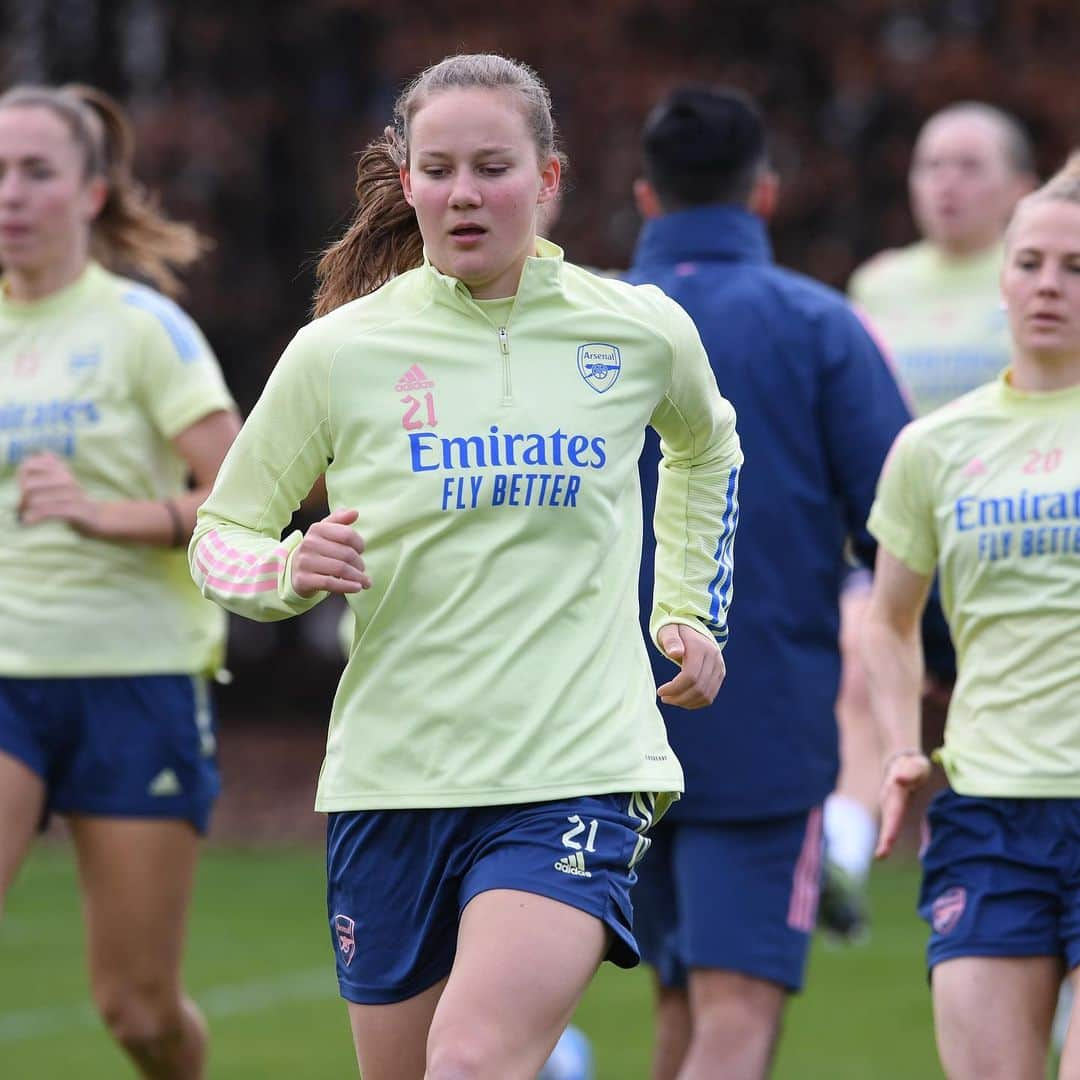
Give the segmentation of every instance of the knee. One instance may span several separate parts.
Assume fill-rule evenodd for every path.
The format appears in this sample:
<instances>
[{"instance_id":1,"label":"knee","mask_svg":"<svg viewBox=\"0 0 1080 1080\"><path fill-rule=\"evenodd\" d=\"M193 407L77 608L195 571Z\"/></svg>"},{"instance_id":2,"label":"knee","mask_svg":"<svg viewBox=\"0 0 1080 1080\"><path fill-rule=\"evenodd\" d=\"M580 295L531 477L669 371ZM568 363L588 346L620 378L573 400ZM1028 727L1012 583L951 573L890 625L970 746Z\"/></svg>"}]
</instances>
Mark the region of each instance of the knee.
<instances>
[{"instance_id":1,"label":"knee","mask_svg":"<svg viewBox=\"0 0 1080 1080\"><path fill-rule=\"evenodd\" d=\"M494 1032L486 1032L480 1024L474 1029L456 1029L433 1032L429 1038L425 1080L478 1080L482 1077L504 1075L502 1050Z\"/></svg>"},{"instance_id":2,"label":"knee","mask_svg":"<svg viewBox=\"0 0 1080 1080\"><path fill-rule=\"evenodd\" d=\"M183 1010L179 994L173 989L151 984L136 985L114 984L95 988L95 1000L99 1013L114 1039L130 1053L139 1058L176 1039L183 1031Z\"/></svg>"}]
</instances>

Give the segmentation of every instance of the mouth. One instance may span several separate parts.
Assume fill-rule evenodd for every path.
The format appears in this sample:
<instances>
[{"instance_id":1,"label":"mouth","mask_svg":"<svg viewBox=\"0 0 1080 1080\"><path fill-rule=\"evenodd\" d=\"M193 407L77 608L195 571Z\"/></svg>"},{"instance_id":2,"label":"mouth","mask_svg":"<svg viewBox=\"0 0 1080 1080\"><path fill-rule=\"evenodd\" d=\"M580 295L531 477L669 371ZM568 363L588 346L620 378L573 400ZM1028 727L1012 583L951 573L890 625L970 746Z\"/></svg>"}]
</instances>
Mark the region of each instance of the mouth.
<instances>
[{"instance_id":1,"label":"mouth","mask_svg":"<svg viewBox=\"0 0 1080 1080\"><path fill-rule=\"evenodd\" d=\"M466 241L471 241L476 240L485 235L487 230L479 225L471 223L463 223L452 228L449 232L450 236L457 240Z\"/></svg>"},{"instance_id":2,"label":"mouth","mask_svg":"<svg viewBox=\"0 0 1080 1080\"><path fill-rule=\"evenodd\" d=\"M1034 325L1042 327L1056 327L1064 324L1065 320L1062 316L1052 312L1034 312L1028 316L1028 322Z\"/></svg>"}]
</instances>

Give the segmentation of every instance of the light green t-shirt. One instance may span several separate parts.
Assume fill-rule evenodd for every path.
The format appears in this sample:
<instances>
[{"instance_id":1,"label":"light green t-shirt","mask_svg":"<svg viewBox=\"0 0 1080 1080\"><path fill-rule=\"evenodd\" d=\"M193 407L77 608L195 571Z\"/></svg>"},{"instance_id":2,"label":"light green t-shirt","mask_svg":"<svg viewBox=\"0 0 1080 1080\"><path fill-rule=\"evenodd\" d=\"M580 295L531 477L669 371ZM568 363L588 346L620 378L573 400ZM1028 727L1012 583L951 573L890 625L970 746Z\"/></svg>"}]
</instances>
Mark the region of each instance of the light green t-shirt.
<instances>
[{"instance_id":1,"label":"light green t-shirt","mask_svg":"<svg viewBox=\"0 0 1080 1080\"><path fill-rule=\"evenodd\" d=\"M190 550L192 573L206 595L238 613L265 621L301 613L322 598L303 600L292 591L289 562L301 534L280 539L294 509L324 471L330 508L356 508L373 589L347 598L355 620L350 655L334 701L316 806L323 811L492 805L605 793L682 791L682 770L667 741L636 608L642 527L637 463L648 422L660 432L665 450L657 508L656 604L652 627L680 621L724 641L730 596L739 449L731 406L722 398L690 317L658 290L603 279L563 262L559 248L539 240L540 257L527 259L516 299L509 304L477 305L462 283L426 265L304 327L287 348L225 462L200 516Z\"/></svg>"},{"instance_id":2,"label":"light green t-shirt","mask_svg":"<svg viewBox=\"0 0 1080 1080\"><path fill-rule=\"evenodd\" d=\"M1017 392L1003 376L903 430L887 460L868 527L883 546L912 570L928 576L939 568L943 605L957 650L959 674L949 710L942 759L953 787L962 794L1007 797L1080 797L1080 387L1039 395Z\"/></svg>"},{"instance_id":3,"label":"light green t-shirt","mask_svg":"<svg viewBox=\"0 0 1080 1080\"><path fill-rule=\"evenodd\" d=\"M213 353L192 321L173 303L155 291L91 264L74 284L38 302L18 303L0 298L0 676L45 677L209 672L221 664L225 629L222 612L202 598L191 583L183 550L86 538L61 521L26 526L17 521L19 463L36 452L49 451L65 459L87 494L98 500L152 500L184 492L187 468L169 440L213 411L234 408Z\"/></svg>"},{"instance_id":4,"label":"light green t-shirt","mask_svg":"<svg viewBox=\"0 0 1080 1080\"><path fill-rule=\"evenodd\" d=\"M948 259L929 243L921 242L903 249L884 252L864 264L852 277L848 291L881 340L912 403L915 414L920 417L993 378L1009 365L1010 347L1006 315L1002 307L999 280L1004 248L999 245L968 259Z\"/></svg>"}]
</instances>

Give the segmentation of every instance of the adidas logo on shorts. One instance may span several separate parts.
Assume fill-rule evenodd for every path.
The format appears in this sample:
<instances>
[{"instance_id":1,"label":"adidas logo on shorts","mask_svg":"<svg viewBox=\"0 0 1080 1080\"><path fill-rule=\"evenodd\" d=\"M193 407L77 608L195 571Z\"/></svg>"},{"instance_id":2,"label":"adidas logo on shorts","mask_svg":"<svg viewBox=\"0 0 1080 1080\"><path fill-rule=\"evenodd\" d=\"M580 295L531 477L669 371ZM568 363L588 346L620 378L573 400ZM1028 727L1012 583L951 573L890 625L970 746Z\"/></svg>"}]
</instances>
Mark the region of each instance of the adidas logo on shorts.
<instances>
[{"instance_id":1,"label":"adidas logo on shorts","mask_svg":"<svg viewBox=\"0 0 1080 1080\"><path fill-rule=\"evenodd\" d=\"M591 872L585 869L584 855L580 850L557 860L554 864L554 868L559 871L574 876L591 878Z\"/></svg>"},{"instance_id":2,"label":"adidas logo on shorts","mask_svg":"<svg viewBox=\"0 0 1080 1080\"><path fill-rule=\"evenodd\" d=\"M147 793L152 796L165 797L181 794L183 790L179 780L172 768L164 768L157 774L147 787Z\"/></svg>"}]
</instances>

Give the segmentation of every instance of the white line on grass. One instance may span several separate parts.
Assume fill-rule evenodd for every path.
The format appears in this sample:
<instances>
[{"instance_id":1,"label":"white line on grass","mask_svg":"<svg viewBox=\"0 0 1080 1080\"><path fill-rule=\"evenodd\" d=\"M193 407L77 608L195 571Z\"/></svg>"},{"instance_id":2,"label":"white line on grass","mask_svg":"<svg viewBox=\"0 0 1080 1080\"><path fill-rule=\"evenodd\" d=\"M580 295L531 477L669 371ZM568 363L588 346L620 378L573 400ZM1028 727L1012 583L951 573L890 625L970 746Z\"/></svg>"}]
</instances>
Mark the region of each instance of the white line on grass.
<instances>
[{"instance_id":1,"label":"white line on grass","mask_svg":"<svg viewBox=\"0 0 1080 1080\"><path fill-rule=\"evenodd\" d=\"M337 986L330 968L326 966L284 975L215 987L193 994L208 1018L217 1018L261 1011L285 1002L333 997L337 995ZM0 1013L0 1043L9 1043L48 1036L74 1029L100 1026L101 1021L89 1003Z\"/></svg>"}]
</instances>

